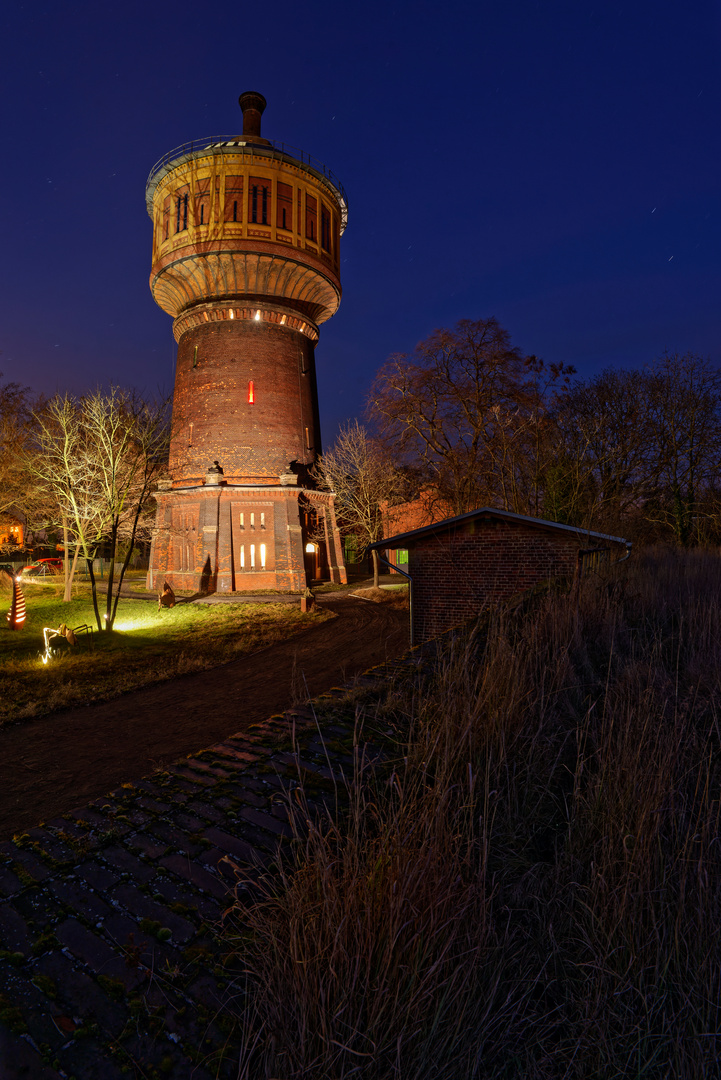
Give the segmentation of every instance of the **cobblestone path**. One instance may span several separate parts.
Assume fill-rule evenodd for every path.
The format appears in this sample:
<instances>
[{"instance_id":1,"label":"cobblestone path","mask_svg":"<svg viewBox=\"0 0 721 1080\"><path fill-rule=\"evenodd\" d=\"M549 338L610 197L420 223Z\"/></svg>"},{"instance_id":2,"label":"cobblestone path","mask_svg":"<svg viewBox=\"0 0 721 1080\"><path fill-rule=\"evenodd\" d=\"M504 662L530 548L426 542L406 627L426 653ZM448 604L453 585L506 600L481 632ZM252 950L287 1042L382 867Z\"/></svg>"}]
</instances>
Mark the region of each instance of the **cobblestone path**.
<instances>
[{"instance_id":1,"label":"cobblestone path","mask_svg":"<svg viewBox=\"0 0 721 1080\"><path fill-rule=\"evenodd\" d=\"M241 866L251 877L272 862L278 845L288 833L285 792L300 769L314 784L327 785L351 763L352 729L324 723L323 738L335 740L331 766L311 708L295 709L228 739L138 783L125 785L110 795L0 845L0 1074L1 1080L74 1078L78 1080L161 1080L207 1080L238 1075L239 1038L224 1006L237 990L232 972L222 966L222 949L218 934ZM360 680L371 686L407 659L371 671Z\"/></svg>"},{"instance_id":2,"label":"cobblestone path","mask_svg":"<svg viewBox=\"0 0 721 1080\"><path fill-rule=\"evenodd\" d=\"M0 729L0 841L117 788L123 781L140 777L249 727L303 699L313 697L405 651L408 646L408 612L388 605L369 603L342 593L320 598L321 605L339 616L280 642L217 667L183 675L136 690L104 702L75 706Z\"/></svg>"}]
</instances>

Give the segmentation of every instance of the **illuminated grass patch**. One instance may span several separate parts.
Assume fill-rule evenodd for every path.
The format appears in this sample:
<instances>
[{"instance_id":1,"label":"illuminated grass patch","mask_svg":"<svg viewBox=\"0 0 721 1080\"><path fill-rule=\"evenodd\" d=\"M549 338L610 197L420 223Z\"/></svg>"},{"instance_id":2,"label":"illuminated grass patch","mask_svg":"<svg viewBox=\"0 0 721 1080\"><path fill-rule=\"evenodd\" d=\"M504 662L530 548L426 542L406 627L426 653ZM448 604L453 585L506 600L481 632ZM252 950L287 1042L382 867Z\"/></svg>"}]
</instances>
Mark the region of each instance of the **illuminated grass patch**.
<instances>
[{"instance_id":1,"label":"illuminated grass patch","mask_svg":"<svg viewBox=\"0 0 721 1080\"><path fill-rule=\"evenodd\" d=\"M43 627L95 625L89 592L67 604L62 602L60 588L26 589L27 619L23 630L14 633L0 626L0 724L40 715L74 704L107 700L128 691L188 672L210 668L283 640L330 617L327 613L302 614L296 605L266 603L201 605L181 603L171 609L158 610L155 601L120 599L114 632L79 636L79 644L44 666L40 657L43 646Z\"/></svg>"}]
</instances>

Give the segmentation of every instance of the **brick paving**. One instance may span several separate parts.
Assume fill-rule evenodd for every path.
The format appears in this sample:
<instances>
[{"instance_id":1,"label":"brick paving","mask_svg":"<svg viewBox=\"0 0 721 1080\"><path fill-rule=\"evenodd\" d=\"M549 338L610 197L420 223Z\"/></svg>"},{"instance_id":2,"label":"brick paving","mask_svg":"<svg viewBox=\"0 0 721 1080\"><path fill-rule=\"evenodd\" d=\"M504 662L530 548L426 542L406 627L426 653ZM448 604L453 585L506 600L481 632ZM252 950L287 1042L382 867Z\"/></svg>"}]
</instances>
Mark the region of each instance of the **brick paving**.
<instances>
[{"instance_id":1,"label":"brick paving","mask_svg":"<svg viewBox=\"0 0 721 1080\"><path fill-rule=\"evenodd\" d=\"M223 918L233 901L233 888L251 888L255 876L271 867L279 845L290 835L285 793L301 781L320 803L352 763L353 720L324 722L321 740L316 719L316 703L287 712L149 777L0 844L0 1077L4 1080L114 1080L129 1077L180 1080L237 1077L241 1039L228 1004L240 994L233 971L223 964L228 951L221 937ZM354 686L377 687L403 665L416 665L411 655L366 673ZM349 691L339 689L321 697L342 699ZM330 758L325 739L335 747Z\"/></svg>"}]
</instances>

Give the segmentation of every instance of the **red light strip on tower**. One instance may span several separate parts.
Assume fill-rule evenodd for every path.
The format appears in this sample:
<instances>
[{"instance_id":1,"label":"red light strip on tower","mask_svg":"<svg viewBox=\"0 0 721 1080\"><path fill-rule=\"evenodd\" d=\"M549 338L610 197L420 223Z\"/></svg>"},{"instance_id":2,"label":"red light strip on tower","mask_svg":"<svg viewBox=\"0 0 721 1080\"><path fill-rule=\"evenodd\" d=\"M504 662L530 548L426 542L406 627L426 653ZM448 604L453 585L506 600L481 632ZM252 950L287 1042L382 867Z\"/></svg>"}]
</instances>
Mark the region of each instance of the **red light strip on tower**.
<instances>
[{"instance_id":1,"label":"red light strip on tower","mask_svg":"<svg viewBox=\"0 0 721 1080\"><path fill-rule=\"evenodd\" d=\"M248 403L254 404L254 382L250 381L248 385Z\"/></svg>"}]
</instances>

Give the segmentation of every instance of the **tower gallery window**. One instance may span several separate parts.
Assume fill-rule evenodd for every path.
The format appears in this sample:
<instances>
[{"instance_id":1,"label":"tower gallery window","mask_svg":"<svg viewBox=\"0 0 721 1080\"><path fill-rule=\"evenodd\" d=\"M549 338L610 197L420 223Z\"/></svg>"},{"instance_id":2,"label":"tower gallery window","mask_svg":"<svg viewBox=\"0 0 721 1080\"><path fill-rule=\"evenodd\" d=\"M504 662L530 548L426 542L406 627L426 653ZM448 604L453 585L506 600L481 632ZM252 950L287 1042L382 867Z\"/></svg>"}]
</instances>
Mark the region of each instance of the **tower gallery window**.
<instances>
[{"instance_id":1,"label":"tower gallery window","mask_svg":"<svg viewBox=\"0 0 721 1080\"><path fill-rule=\"evenodd\" d=\"M331 222L330 213L321 205L321 245L324 250L330 251L331 247Z\"/></svg>"},{"instance_id":2,"label":"tower gallery window","mask_svg":"<svg viewBox=\"0 0 721 1080\"><path fill-rule=\"evenodd\" d=\"M306 238L314 242L316 241L317 231L317 202L315 198L306 194Z\"/></svg>"},{"instance_id":3,"label":"tower gallery window","mask_svg":"<svg viewBox=\"0 0 721 1080\"><path fill-rule=\"evenodd\" d=\"M176 201L176 233L187 229L188 217L188 192L178 194Z\"/></svg>"},{"instance_id":4,"label":"tower gallery window","mask_svg":"<svg viewBox=\"0 0 721 1080\"><path fill-rule=\"evenodd\" d=\"M276 219L277 227L288 231L292 230L292 222L293 194L291 186L282 182L278 182L277 187L277 217Z\"/></svg>"},{"instance_id":5,"label":"tower gallery window","mask_svg":"<svg viewBox=\"0 0 721 1080\"><path fill-rule=\"evenodd\" d=\"M267 225L269 222L268 214L270 189L269 184L256 180L251 179L250 192L250 221L253 223Z\"/></svg>"},{"instance_id":6,"label":"tower gallery window","mask_svg":"<svg viewBox=\"0 0 721 1080\"><path fill-rule=\"evenodd\" d=\"M195 217L194 222L196 226L208 225L210 218L210 178L204 178L196 182L195 191Z\"/></svg>"},{"instance_id":7,"label":"tower gallery window","mask_svg":"<svg viewBox=\"0 0 721 1080\"><path fill-rule=\"evenodd\" d=\"M224 217L226 222L231 222L238 223L242 221L243 176L226 176L225 191L225 210Z\"/></svg>"}]
</instances>

